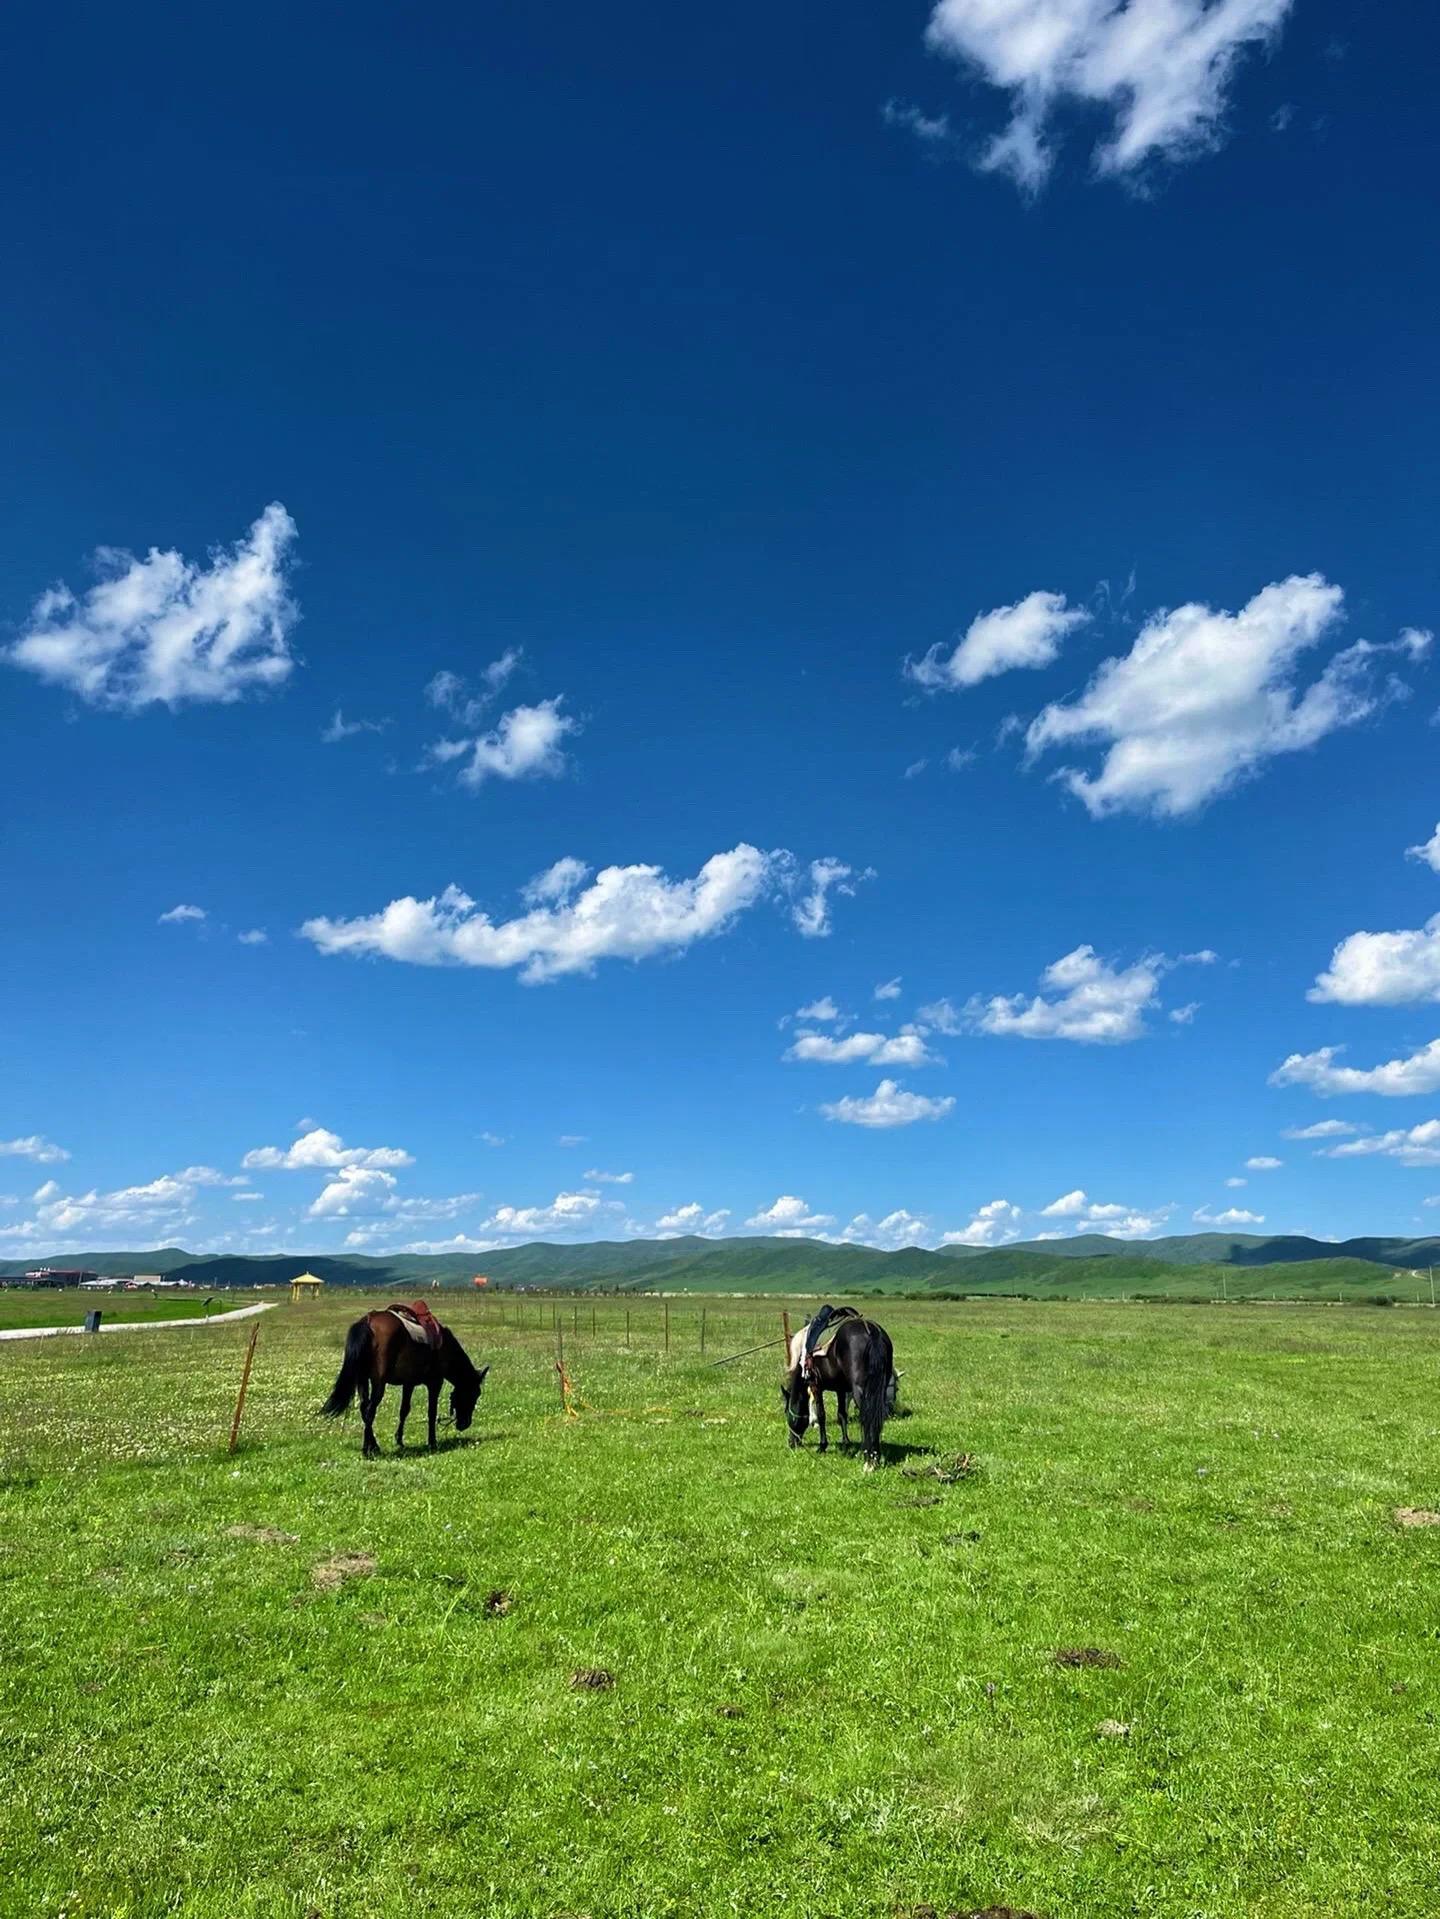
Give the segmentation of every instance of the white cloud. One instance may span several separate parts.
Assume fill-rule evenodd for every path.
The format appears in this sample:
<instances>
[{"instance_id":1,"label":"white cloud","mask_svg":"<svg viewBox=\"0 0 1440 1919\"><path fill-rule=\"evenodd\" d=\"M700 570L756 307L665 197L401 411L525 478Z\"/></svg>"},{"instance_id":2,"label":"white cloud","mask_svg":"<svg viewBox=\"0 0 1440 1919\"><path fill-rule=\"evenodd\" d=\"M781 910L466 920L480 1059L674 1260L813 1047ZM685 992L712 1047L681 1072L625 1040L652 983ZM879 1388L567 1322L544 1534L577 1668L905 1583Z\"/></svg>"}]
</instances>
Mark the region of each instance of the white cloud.
<instances>
[{"instance_id":1,"label":"white cloud","mask_svg":"<svg viewBox=\"0 0 1440 1919\"><path fill-rule=\"evenodd\" d=\"M714 1235L722 1233L730 1216L729 1208L708 1212L697 1202L691 1202L677 1207L657 1220L654 1229L657 1235L663 1237L694 1234Z\"/></svg>"},{"instance_id":2,"label":"white cloud","mask_svg":"<svg viewBox=\"0 0 1440 1919\"><path fill-rule=\"evenodd\" d=\"M379 721L361 720L346 721L342 709L337 706L334 716L320 734L323 743L331 744L366 733L381 734L390 723L388 719Z\"/></svg>"},{"instance_id":3,"label":"white cloud","mask_svg":"<svg viewBox=\"0 0 1440 1919\"><path fill-rule=\"evenodd\" d=\"M956 1244L974 1246L990 1246L1005 1243L1018 1237L1018 1223L1021 1217L1021 1209L1002 1198L982 1205L965 1229L945 1233L942 1238L942 1245Z\"/></svg>"},{"instance_id":4,"label":"white cloud","mask_svg":"<svg viewBox=\"0 0 1440 1919\"><path fill-rule=\"evenodd\" d=\"M635 1176L633 1171L614 1173L593 1169L586 1171L582 1177L593 1184L627 1185L633 1182Z\"/></svg>"},{"instance_id":5,"label":"white cloud","mask_svg":"<svg viewBox=\"0 0 1440 1919\"><path fill-rule=\"evenodd\" d=\"M1305 1085L1324 1097L1372 1092L1389 1098L1425 1094L1440 1090L1440 1038L1407 1057L1397 1058L1365 1070L1334 1064L1344 1047L1324 1047L1310 1053L1289 1055L1269 1078L1272 1086Z\"/></svg>"},{"instance_id":6,"label":"white cloud","mask_svg":"<svg viewBox=\"0 0 1440 1919\"><path fill-rule=\"evenodd\" d=\"M1321 1150L1321 1156L1334 1159L1376 1156L1393 1158L1406 1165L1421 1166L1440 1164L1440 1120L1430 1120L1406 1129L1397 1129L1353 1139Z\"/></svg>"},{"instance_id":7,"label":"white cloud","mask_svg":"<svg viewBox=\"0 0 1440 1919\"><path fill-rule=\"evenodd\" d=\"M335 1217L380 1212L382 1202L393 1193L397 1183L393 1174L378 1168L349 1164L340 1166L333 1179L327 1183L308 1209L307 1216L312 1218ZM251 1163L248 1154L245 1164Z\"/></svg>"},{"instance_id":8,"label":"white cloud","mask_svg":"<svg viewBox=\"0 0 1440 1919\"><path fill-rule=\"evenodd\" d=\"M858 1244L889 1250L932 1244L934 1235L927 1220L900 1207L877 1221L865 1213L857 1214L839 1234L822 1236L841 1244Z\"/></svg>"},{"instance_id":9,"label":"white cloud","mask_svg":"<svg viewBox=\"0 0 1440 1919\"><path fill-rule=\"evenodd\" d=\"M490 1131L482 1131L479 1136L481 1142L492 1148L500 1148L507 1144L507 1138Z\"/></svg>"},{"instance_id":10,"label":"white cloud","mask_svg":"<svg viewBox=\"0 0 1440 1919\"><path fill-rule=\"evenodd\" d=\"M889 99L881 107L881 116L886 124L902 128L913 135L923 146L933 149L948 144L952 137L949 120L946 115L930 116L913 104Z\"/></svg>"},{"instance_id":11,"label":"white cloud","mask_svg":"<svg viewBox=\"0 0 1440 1919\"><path fill-rule=\"evenodd\" d=\"M1060 105L1110 109L1114 126L1093 157L1100 175L1122 176L1155 159L1178 160L1219 141L1230 74L1245 49L1279 31L1291 0L936 0L925 37L930 48L971 67L1011 95L1012 119L1006 130L989 141L978 163L985 170L1007 173L1025 192L1039 191L1052 167L1049 126Z\"/></svg>"},{"instance_id":12,"label":"white cloud","mask_svg":"<svg viewBox=\"0 0 1440 1919\"><path fill-rule=\"evenodd\" d=\"M897 999L901 996L902 986L902 979L898 976L885 982L877 984L873 990L873 998L878 1001L889 1001Z\"/></svg>"},{"instance_id":13,"label":"white cloud","mask_svg":"<svg viewBox=\"0 0 1440 1919\"><path fill-rule=\"evenodd\" d=\"M207 917L206 910L193 904L181 903L158 916L158 924L181 924L189 922L204 922Z\"/></svg>"},{"instance_id":14,"label":"white cloud","mask_svg":"<svg viewBox=\"0 0 1440 1919\"><path fill-rule=\"evenodd\" d=\"M1076 1189L1059 1197L1041 1210L1041 1217L1070 1217L1082 1214L1087 1210L1089 1202L1083 1189Z\"/></svg>"},{"instance_id":15,"label":"white cloud","mask_svg":"<svg viewBox=\"0 0 1440 1919\"><path fill-rule=\"evenodd\" d=\"M1075 1189L1061 1196L1041 1210L1041 1217L1065 1219L1072 1222L1071 1231L1077 1236L1098 1233L1113 1237L1130 1239L1144 1237L1154 1232L1164 1219L1164 1212L1157 1214L1145 1213L1121 1203L1101 1203L1092 1201L1082 1189ZM1057 1233L1044 1237L1061 1237Z\"/></svg>"},{"instance_id":16,"label":"white cloud","mask_svg":"<svg viewBox=\"0 0 1440 1919\"><path fill-rule=\"evenodd\" d=\"M1158 1006L1159 984L1164 974L1180 963L1209 963L1214 956L1207 953L1183 955L1175 961L1162 954L1150 954L1123 970L1100 958L1089 944L1077 948L1047 968L1041 981L1055 996L1038 995L1028 1001L1023 994L971 999L965 1017L975 1030L992 1035L1110 1044L1134 1040L1146 1033L1145 1014Z\"/></svg>"},{"instance_id":17,"label":"white cloud","mask_svg":"<svg viewBox=\"0 0 1440 1919\"><path fill-rule=\"evenodd\" d=\"M1181 1025L1189 1025L1193 1023L1195 1016L1199 1009L1200 1002L1190 1002L1170 1010L1168 1014L1169 1021Z\"/></svg>"},{"instance_id":18,"label":"white cloud","mask_svg":"<svg viewBox=\"0 0 1440 1919\"><path fill-rule=\"evenodd\" d=\"M402 1149L386 1147L346 1148L340 1136L324 1128L315 1127L303 1133L286 1149L268 1146L246 1152L241 1163L245 1168L271 1170L383 1169L409 1166L414 1163L412 1155Z\"/></svg>"},{"instance_id":19,"label":"white cloud","mask_svg":"<svg viewBox=\"0 0 1440 1919\"><path fill-rule=\"evenodd\" d=\"M568 765L560 743L579 727L577 721L560 711L561 699L557 698L520 706L503 715L495 728L480 737L436 741L428 750L427 759L433 764L457 763L460 783L475 790L491 777L508 780L562 776Z\"/></svg>"},{"instance_id":20,"label":"white cloud","mask_svg":"<svg viewBox=\"0 0 1440 1919\"><path fill-rule=\"evenodd\" d=\"M839 895L852 897L858 883L873 876L869 870L857 873L848 865L831 857L811 861L809 868L809 891L793 900L792 917L797 928L804 937L827 937L831 931L831 910L829 896L832 890ZM781 856L771 856L778 861Z\"/></svg>"},{"instance_id":21,"label":"white cloud","mask_svg":"<svg viewBox=\"0 0 1440 1919\"><path fill-rule=\"evenodd\" d=\"M922 758L907 765L902 776L907 781L918 777L925 772L929 763L928 758Z\"/></svg>"},{"instance_id":22,"label":"white cloud","mask_svg":"<svg viewBox=\"0 0 1440 1919\"><path fill-rule=\"evenodd\" d=\"M1225 1181L1226 1187L1232 1189L1239 1189L1247 1186L1248 1182L1245 1178L1238 1176L1230 1176Z\"/></svg>"},{"instance_id":23,"label":"white cloud","mask_svg":"<svg viewBox=\"0 0 1440 1919\"><path fill-rule=\"evenodd\" d=\"M1440 914L1435 914L1422 928L1378 933L1358 931L1336 945L1329 969L1318 976L1306 997L1314 1002L1359 1005L1396 1005L1440 1000Z\"/></svg>"},{"instance_id":24,"label":"white cloud","mask_svg":"<svg viewBox=\"0 0 1440 1919\"><path fill-rule=\"evenodd\" d=\"M1429 840L1406 849L1407 857L1422 861L1434 871L1440 874L1440 823L1437 824Z\"/></svg>"},{"instance_id":25,"label":"white cloud","mask_svg":"<svg viewBox=\"0 0 1440 1919\"><path fill-rule=\"evenodd\" d=\"M1288 1140L1300 1141L1353 1135L1360 1130L1354 1124L1337 1119L1327 1119L1303 1127L1286 1129L1282 1133L1282 1137Z\"/></svg>"},{"instance_id":26,"label":"white cloud","mask_svg":"<svg viewBox=\"0 0 1440 1919\"><path fill-rule=\"evenodd\" d=\"M1068 607L1063 594L1037 590L1016 603L978 615L947 657L938 642L922 658L905 660L904 675L927 689L959 691L1011 669L1036 669L1050 664L1057 658L1065 635L1091 617L1084 609Z\"/></svg>"},{"instance_id":27,"label":"white cloud","mask_svg":"<svg viewBox=\"0 0 1440 1919\"><path fill-rule=\"evenodd\" d=\"M589 1191L560 1192L549 1205L527 1207L499 1206L481 1227L508 1236L528 1235L570 1231L589 1223L601 1205L599 1195Z\"/></svg>"},{"instance_id":28,"label":"white cloud","mask_svg":"<svg viewBox=\"0 0 1440 1919\"><path fill-rule=\"evenodd\" d=\"M829 995L799 1009L794 1016L796 1019L814 1022L835 1022L841 1018L840 1010Z\"/></svg>"},{"instance_id":29,"label":"white cloud","mask_svg":"<svg viewBox=\"0 0 1440 1919\"><path fill-rule=\"evenodd\" d=\"M270 504L233 551L215 550L207 567L188 562L177 552L152 549L143 561L119 549L101 548L94 558L100 581L80 599L62 584L48 590L36 603L27 629L0 656L96 706L133 712L157 703L174 707L190 702L227 703L279 686L294 668L287 638L298 616L286 590L285 563L297 530L284 507Z\"/></svg>"},{"instance_id":30,"label":"white cloud","mask_svg":"<svg viewBox=\"0 0 1440 1919\"><path fill-rule=\"evenodd\" d=\"M843 1037L813 1032L800 1032L784 1055L784 1060L839 1064L865 1062L876 1065L926 1066L940 1062L926 1047L924 1028L906 1024L894 1035L856 1031Z\"/></svg>"},{"instance_id":31,"label":"white cloud","mask_svg":"<svg viewBox=\"0 0 1440 1919\"><path fill-rule=\"evenodd\" d=\"M978 757L975 749L962 749L958 747L952 747L946 752L945 763L947 770L959 773L975 763Z\"/></svg>"},{"instance_id":32,"label":"white cloud","mask_svg":"<svg viewBox=\"0 0 1440 1919\"><path fill-rule=\"evenodd\" d=\"M1246 1170L1257 1171L1269 1171L1276 1170L1282 1167L1284 1161L1272 1156L1252 1156L1245 1161Z\"/></svg>"},{"instance_id":33,"label":"white cloud","mask_svg":"<svg viewBox=\"0 0 1440 1919\"><path fill-rule=\"evenodd\" d=\"M960 1010L946 997L935 1002L921 1007L917 1016L922 1024L947 1036L956 1036L964 1030L964 1019Z\"/></svg>"},{"instance_id":34,"label":"white cloud","mask_svg":"<svg viewBox=\"0 0 1440 1919\"><path fill-rule=\"evenodd\" d=\"M834 1216L810 1211L804 1199L791 1195L781 1195L770 1207L758 1212L744 1223L748 1226L772 1234L787 1236L805 1235L835 1225Z\"/></svg>"},{"instance_id":35,"label":"white cloud","mask_svg":"<svg viewBox=\"0 0 1440 1919\"><path fill-rule=\"evenodd\" d=\"M30 1135L7 1140L0 1140L0 1156L25 1158L38 1163L56 1163L66 1161L71 1157L69 1151L41 1135Z\"/></svg>"},{"instance_id":36,"label":"white cloud","mask_svg":"<svg viewBox=\"0 0 1440 1919\"><path fill-rule=\"evenodd\" d=\"M243 1187L247 1182L202 1165L189 1167L140 1185L103 1192L94 1189L78 1196L65 1193L53 1179L45 1182L32 1196L36 1214L15 1237L56 1243L64 1236L77 1243L101 1233L133 1234L144 1237L173 1232L193 1222L196 1197L205 1188Z\"/></svg>"},{"instance_id":37,"label":"white cloud","mask_svg":"<svg viewBox=\"0 0 1440 1919\"><path fill-rule=\"evenodd\" d=\"M516 670L522 657L522 648L510 648L482 671L479 687L473 687L464 677L449 670L438 671L425 686L425 698L430 705L449 714L465 726L474 727Z\"/></svg>"},{"instance_id":38,"label":"white cloud","mask_svg":"<svg viewBox=\"0 0 1440 1919\"><path fill-rule=\"evenodd\" d=\"M413 964L519 969L523 982L537 983L568 974L589 974L602 958L640 959L657 953L681 951L697 940L724 932L740 914L785 882L789 855L766 853L745 843L709 858L694 879L670 880L657 865L606 866L582 890L578 878L586 870L579 861L559 862L539 882L550 890L550 900L510 920L496 922L453 884L436 898L398 898L377 914L346 920L323 917L307 920L300 930L323 954L369 954Z\"/></svg>"},{"instance_id":39,"label":"white cloud","mask_svg":"<svg viewBox=\"0 0 1440 1919\"><path fill-rule=\"evenodd\" d=\"M238 933L237 938L239 943L248 946L256 946L268 943L268 934L263 928L254 928Z\"/></svg>"},{"instance_id":40,"label":"white cloud","mask_svg":"<svg viewBox=\"0 0 1440 1919\"><path fill-rule=\"evenodd\" d=\"M1196 1223L1211 1227L1231 1228L1264 1224L1264 1216L1244 1209L1231 1208L1215 1215L1205 1208L1199 1208L1192 1216Z\"/></svg>"},{"instance_id":41,"label":"white cloud","mask_svg":"<svg viewBox=\"0 0 1440 1919\"><path fill-rule=\"evenodd\" d=\"M588 1136L569 1134L563 1134L558 1137L558 1144L563 1148L572 1148L587 1142Z\"/></svg>"},{"instance_id":42,"label":"white cloud","mask_svg":"<svg viewBox=\"0 0 1440 1919\"><path fill-rule=\"evenodd\" d=\"M902 1090L897 1081L887 1078L881 1080L874 1094L867 1097L850 1096L820 1107L821 1112L829 1120L876 1129L884 1129L908 1125L923 1120L937 1120L948 1114L956 1104L953 1097L929 1098Z\"/></svg>"},{"instance_id":43,"label":"white cloud","mask_svg":"<svg viewBox=\"0 0 1440 1919\"><path fill-rule=\"evenodd\" d=\"M1099 773L1093 777L1068 766L1056 775L1096 818L1125 810L1174 817L1194 812L1274 756L1311 747L1337 728L1355 724L1374 711L1386 693L1375 688L1370 664L1389 649L1361 641L1334 655L1303 692L1297 680L1300 655L1330 632L1340 619L1343 594L1316 573L1268 585L1235 615L1196 603L1151 615L1129 654L1106 660L1077 699L1045 707L1026 732L1028 757L1067 743L1095 739L1107 748Z\"/></svg>"}]
</instances>

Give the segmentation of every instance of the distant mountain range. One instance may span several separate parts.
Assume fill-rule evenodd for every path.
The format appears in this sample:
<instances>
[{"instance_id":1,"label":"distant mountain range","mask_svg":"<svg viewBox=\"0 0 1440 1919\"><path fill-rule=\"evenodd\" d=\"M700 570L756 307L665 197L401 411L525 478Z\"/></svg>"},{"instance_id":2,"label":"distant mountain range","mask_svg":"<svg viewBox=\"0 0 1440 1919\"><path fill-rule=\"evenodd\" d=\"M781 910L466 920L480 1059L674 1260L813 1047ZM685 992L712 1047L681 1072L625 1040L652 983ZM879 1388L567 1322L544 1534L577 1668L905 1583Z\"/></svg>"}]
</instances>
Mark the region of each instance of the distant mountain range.
<instances>
[{"instance_id":1,"label":"distant mountain range","mask_svg":"<svg viewBox=\"0 0 1440 1919\"><path fill-rule=\"evenodd\" d=\"M1231 1235L1208 1233L1133 1242L1097 1235L1024 1242L994 1249L953 1246L933 1251L911 1248L895 1252L802 1239L768 1238L634 1240L568 1245L537 1243L481 1254L199 1256L178 1248L120 1252L68 1252L0 1262L0 1280L45 1265L88 1268L102 1274L141 1272L186 1279L210 1288L280 1284L308 1269L333 1284L414 1291L466 1284L481 1271L499 1288L716 1293L969 1292L1110 1293L1194 1291L1205 1275L1232 1274L1230 1282L1215 1278L1215 1290L1315 1292L1330 1286L1383 1288L1402 1275L1440 1264L1440 1239L1365 1238L1329 1243L1301 1236Z\"/></svg>"}]
</instances>

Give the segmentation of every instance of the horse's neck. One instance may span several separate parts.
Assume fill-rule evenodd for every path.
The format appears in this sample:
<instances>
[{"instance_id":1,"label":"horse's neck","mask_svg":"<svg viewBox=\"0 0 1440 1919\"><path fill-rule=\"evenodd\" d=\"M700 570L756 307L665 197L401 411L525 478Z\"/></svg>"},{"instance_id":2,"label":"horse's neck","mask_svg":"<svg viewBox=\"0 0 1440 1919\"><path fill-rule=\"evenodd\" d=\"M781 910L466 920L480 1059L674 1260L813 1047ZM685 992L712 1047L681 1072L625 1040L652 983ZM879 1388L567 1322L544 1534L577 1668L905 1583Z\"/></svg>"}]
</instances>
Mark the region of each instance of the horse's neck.
<instances>
[{"instance_id":1,"label":"horse's neck","mask_svg":"<svg viewBox=\"0 0 1440 1919\"><path fill-rule=\"evenodd\" d=\"M439 1355L444 1376L453 1383L465 1383L474 1373L474 1367L453 1335L446 1329L443 1334Z\"/></svg>"}]
</instances>

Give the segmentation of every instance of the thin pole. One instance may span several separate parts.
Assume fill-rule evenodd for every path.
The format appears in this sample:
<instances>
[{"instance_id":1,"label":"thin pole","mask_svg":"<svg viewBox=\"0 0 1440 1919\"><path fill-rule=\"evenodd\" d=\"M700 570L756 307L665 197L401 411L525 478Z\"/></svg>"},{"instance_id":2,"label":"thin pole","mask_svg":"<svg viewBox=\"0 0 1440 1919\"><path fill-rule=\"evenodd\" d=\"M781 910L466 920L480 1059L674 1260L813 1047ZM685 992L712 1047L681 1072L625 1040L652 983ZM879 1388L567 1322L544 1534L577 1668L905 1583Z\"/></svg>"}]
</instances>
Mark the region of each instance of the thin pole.
<instances>
[{"instance_id":1,"label":"thin pole","mask_svg":"<svg viewBox=\"0 0 1440 1919\"><path fill-rule=\"evenodd\" d=\"M557 1322L555 1329L556 1337L556 1369L560 1395L563 1407L565 1403L565 1377L563 1335L563 1327Z\"/></svg>"},{"instance_id":2,"label":"thin pole","mask_svg":"<svg viewBox=\"0 0 1440 1919\"><path fill-rule=\"evenodd\" d=\"M237 1400L230 1433L228 1451L233 1455L236 1451L243 1412L258 1337L259 1325L258 1319L252 1327L250 1340L247 1348Z\"/></svg>"},{"instance_id":3,"label":"thin pole","mask_svg":"<svg viewBox=\"0 0 1440 1919\"><path fill-rule=\"evenodd\" d=\"M596 1335L597 1326L596 1307L592 1301L591 1318L591 1324L592 1336Z\"/></svg>"},{"instance_id":4,"label":"thin pole","mask_svg":"<svg viewBox=\"0 0 1440 1919\"><path fill-rule=\"evenodd\" d=\"M711 1363L712 1369L726 1366L760 1351L767 1350L782 1343L782 1338L775 1338L736 1354L725 1357Z\"/></svg>"},{"instance_id":5,"label":"thin pole","mask_svg":"<svg viewBox=\"0 0 1440 1919\"><path fill-rule=\"evenodd\" d=\"M704 1356L706 1349L706 1323L707 1309L702 1305L700 1324L700 1355Z\"/></svg>"}]
</instances>

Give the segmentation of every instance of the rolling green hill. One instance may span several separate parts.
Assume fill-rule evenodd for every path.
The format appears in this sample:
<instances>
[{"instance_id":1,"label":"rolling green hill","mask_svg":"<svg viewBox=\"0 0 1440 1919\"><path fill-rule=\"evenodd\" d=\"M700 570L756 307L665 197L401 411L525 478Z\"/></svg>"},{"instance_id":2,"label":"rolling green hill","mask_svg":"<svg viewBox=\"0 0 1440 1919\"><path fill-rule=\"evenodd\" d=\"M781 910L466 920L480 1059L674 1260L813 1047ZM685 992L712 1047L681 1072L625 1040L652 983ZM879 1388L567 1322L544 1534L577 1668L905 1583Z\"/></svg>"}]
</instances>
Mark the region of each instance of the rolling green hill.
<instances>
[{"instance_id":1,"label":"rolling green hill","mask_svg":"<svg viewBox=\"0 0 1440 1919\"><path fill-rule=\"evenodd\" d=\"M910 1293L953 1296L1016 1293L1045 1297L1355 1297L1428 1295L1427 1269L1438 1242L1372 1238L1332 1245L1307 1239L1201 1234L1141 1243L1096 1237L1019 1243L998 1249L956 1248L888 1251L802 1239L769 1238L637 1240L568 1246L539 1243L477 1255L300 1255L199 1257L174 1248L147 1252L55 1255L43 1263L88 1267L101 1273L152 1272L185 1279L205 1288L283 1286L298 1272L310 1269L329 1283L405 1295L468 1284L480 1267L496 1288L807 1296ZM0 1280L40 1262L0 1263Z\"/></svg>"}]
</instances>

